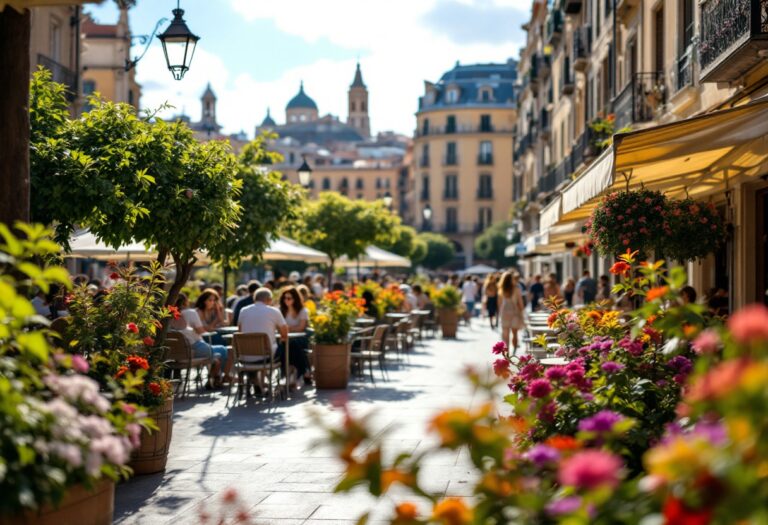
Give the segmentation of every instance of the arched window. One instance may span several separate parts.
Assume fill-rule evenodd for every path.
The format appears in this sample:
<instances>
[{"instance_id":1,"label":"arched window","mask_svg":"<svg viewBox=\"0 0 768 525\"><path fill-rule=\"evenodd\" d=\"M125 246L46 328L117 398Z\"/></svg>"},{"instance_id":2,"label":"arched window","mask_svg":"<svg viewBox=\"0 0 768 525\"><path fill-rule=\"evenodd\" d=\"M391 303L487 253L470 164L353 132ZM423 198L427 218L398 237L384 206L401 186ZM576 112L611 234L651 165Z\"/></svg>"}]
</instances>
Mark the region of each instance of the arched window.
<instances>
[{"instance_id":1,"label":"arched window","mask_svg":"<svg viewBox=\"0 0 768 525\"><path fill-rule=\"evenodd\" d=\"M356 106L355 101L350 101L350 111L352 112L356 111Z\"/></svg>"},{"instance_id":2,"label":"arched window","mask_svg":"<svg viewBox=\"0 0 768 525\"><path fill-rule=\"evenodd\" d=\"M356 181L356 189L360 190L364 189L364 181L362 178L358 178Z\"/></svg>"},{"instance_id":3,"label":"arched window","mask_svg":"<svg viewBox=\"0 0 768 525\"><path fill-rule=\"evenodd\" d=\"M323 178L322 187L323 190L330 190L331 184L330 180L328 177L324 177L326 178Z\"/></svg>"},{"instance_id":4,"label":"arched window","mask_svg":"<svg viewBox=\"0 0 768 525\"><path fill-rule=\"evenodd\" d=\"M363 111L367 111L367 105L365 101L364 101L362 102L361 103L361 110Z\"/></svg>"}]
</instances>

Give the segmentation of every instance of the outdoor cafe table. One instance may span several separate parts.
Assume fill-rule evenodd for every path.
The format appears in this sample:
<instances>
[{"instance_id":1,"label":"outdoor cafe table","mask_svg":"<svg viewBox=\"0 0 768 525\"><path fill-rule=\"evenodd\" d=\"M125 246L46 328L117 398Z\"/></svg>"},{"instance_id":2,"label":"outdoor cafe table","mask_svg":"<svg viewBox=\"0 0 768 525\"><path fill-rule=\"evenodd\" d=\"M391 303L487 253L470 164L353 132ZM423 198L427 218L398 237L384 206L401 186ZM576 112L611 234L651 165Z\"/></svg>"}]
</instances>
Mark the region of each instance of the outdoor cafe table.
<instances>
[{"instance_id":1,"label":"outdoor cafe table","mask_svg":"<svg viewBox=\"0 0 768 525\"><path fill-rule=\"evenodd\" d=\"M360 317L362 318L356 318L355 323L356 325L369 326L374 324L375 320L371 318Z\"/></svg>"},{"instance_id":2,"label":"outdoor cafe table","mask_svg":"<svg viewBox=\"0 0 768 525\"><path fill-rule=\"evenodd\" d=\"M410 315L407 313L398 313L392 312L394 313L389 313L385 314L385 318L390 324L394 324L395 322L399 321L408 317Z\"/></svg>"}]
</instances>

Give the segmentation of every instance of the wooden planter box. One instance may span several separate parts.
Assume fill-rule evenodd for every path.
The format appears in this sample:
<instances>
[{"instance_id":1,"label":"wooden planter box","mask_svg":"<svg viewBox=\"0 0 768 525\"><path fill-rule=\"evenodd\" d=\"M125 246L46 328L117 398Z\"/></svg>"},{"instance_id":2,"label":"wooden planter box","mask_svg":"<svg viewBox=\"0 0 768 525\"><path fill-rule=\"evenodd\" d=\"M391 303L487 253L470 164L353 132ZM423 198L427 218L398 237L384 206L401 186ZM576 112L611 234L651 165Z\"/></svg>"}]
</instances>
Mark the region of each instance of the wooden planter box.
<instances>
[{"instance_id":1,"label":"wooden planter box","mask_svg":"<svg viewBox=\"0 0 768 525\"><path fill-rule=\"evenodd\" d=\"M113 519L114 501L114 483L110 480L102 480L97 483L93 490L88 490L82 485L75 485L69 489L58 507L46 506L37 512L29 511L13 516L0 516L0 525L66 525L70 524L85 525L111 525Z\"/></svg>"},{"instance_id":2,"label":"wooden planter box","mask_svg":"<svg viewBox=\"0 0 768 525\"><path fill-rule=\"evenodd\" d=\"M316 344L313 351L314 373L316 388L321 389L343 389L347 388L350 372L350 345L346 344Z\"/></svg>"},{"instance_id":3,"label":"wooden planter box","mask_svg":"<svg viewBox=\"0 0 768 525\"><path fill-rule=\"evenodd\" d=\"M139 475L152 474L164 471L166 466L172 435L173 398L169 398L164 405L150 412L149 416L153 418L159 430L149 433L146 429L142 429L140 447L132 453L131 461L128 466L132 468L135 474Z\"/></svg>"},{"instance_id":4,"label":"wooden planter box","mask_svg":"<svg viewBox=\"0 0 768 525\"><path fill-rule=\"evenodd\" d=\"M443 338L455 338L457 331L459 319L458 313L455 309L449 308L442 308L438 310L438 321L441 327Z\"/></svg>"}]
</instances>

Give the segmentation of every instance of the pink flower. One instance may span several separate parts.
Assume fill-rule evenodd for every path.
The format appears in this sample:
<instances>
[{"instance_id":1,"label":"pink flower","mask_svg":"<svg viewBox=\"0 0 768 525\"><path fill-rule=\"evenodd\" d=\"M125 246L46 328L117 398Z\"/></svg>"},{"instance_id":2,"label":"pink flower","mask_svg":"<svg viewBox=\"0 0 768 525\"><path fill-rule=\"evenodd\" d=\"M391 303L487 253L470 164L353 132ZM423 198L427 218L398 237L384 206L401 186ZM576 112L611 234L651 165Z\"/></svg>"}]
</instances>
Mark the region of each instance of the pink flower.
<instances>
[{"instance_id":1,"label":"pink flower","mask_svg":"<svg viewBox=\"0 0 768 525\"><path fill-rule=\"evenodd\" d=\"M89 370L89 365L85 358L75 353L72 357L72 367L75 371L79 373L86 374Z\"/></svg>"},{"instance_id":2,"label":"pink flower","mask_svg":"<svg viewBox=\"0 0 768 525\"><path fill-rule=\"evenodd\" d=\"M545 377L551 381L557 381L566 377L567 376L567 372L565 368L561 366L555 366L547 369L545 373Z\"/></svg>"},{"instance_id":3,"label":"pink flower","mask_svg":"<svg viewBox=\"0 0 768 525\"><path fill-rule=\"evenodd\" d=\"M531 397L538 398L543 398L547 396L551 393L552 389L550 382L546 379L536 379L530 383L528 389L528 393Z\"/></svg>"},{"instance_id":4,"label":"pink flower","mask_svg":"<svg viewBox=\"0 0 768 525\"><path fill-rule=\"evenodd\" d=\"M558 477L561 484L589 490L604 486L613 488L618 484L622 465L621 460L612 453L600 450L586 450L575 454L562 462L559 471Z\"/></svg>"},{"instance_id":5,"label":"pink flower","mask_svg":"<svg viewBox=\"0 0 768 525\"><path fill-rule=\"evenodd\" d=\"M138 333L139 331L138 327L135 323L131 322L126 325L126 329L131 332L134 333Z\"/></svg>"},{"instance_id":6,"label":"pink flower","mask_svg":"<svg viewBox=\"0 0 768 525\"><path fill-rule=\"evenodd\" d=\"M747 344L760 341L768 340L768 308L760 304L751 304L741 309L729 318L727 325L731 332L735 341L742 344Z\"/></svg>"},{"instance_id":7,"label":"pink flower","mask_svg":"<svg viewBox=\"0 0 768 525\"><path fill-rule=\"evenodd\" d=\"M506 352L508 348L507 347L506 343L502 341L500 341L493 345L492 352L495 354L502 354Z\"/></svg>"},{"instance_id":8,"label":"pink flower","mask_svg":"<svg viewBox=\"0 0 768 525\"><path fill-rule=\"evenodd\" d=\"M711 329L707 329L700 333L692 343L692 348L694 352L700 355L703 354L710 354L716 352L720 343L720 338L717 332Z\"/></svg>"}]
</instances>

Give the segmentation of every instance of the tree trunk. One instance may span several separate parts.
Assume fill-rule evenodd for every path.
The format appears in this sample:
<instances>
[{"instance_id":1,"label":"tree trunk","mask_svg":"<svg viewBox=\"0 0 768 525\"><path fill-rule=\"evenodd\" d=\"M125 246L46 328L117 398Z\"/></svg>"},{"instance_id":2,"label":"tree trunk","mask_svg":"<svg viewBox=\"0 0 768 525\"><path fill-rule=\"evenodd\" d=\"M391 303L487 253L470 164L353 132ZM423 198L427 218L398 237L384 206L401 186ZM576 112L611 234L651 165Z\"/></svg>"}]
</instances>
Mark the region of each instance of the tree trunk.
<instances>
[{"instance_id":1,"label":"tree trunk","mask_svg":"<svg viewBox=\"0 0 768 525\"><path fill-rule=\"evenodd\" d=\"M330 263L328 269L328 279L327 286L329 291L332 289L334 272L335 259L332 257L330 257Z\"/></svg>"},{"instance_id":2,"label":"tree trunk","mask_svg":"<svg viewBox=\"0 0 768 525\"><path fill-rule=\"evenodd\" d=\"M30 126L28 107L30 72L30 11L24 10L22 14L7 5L0 13L0 70L3 79L0 100L0 223L11 225L16 221L30 222L30 195L29 150Z\"/></svg>"}]
</instances>

